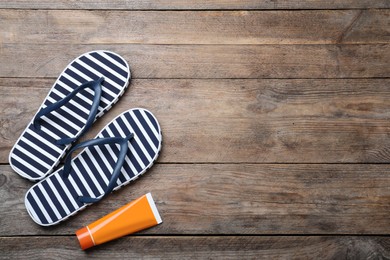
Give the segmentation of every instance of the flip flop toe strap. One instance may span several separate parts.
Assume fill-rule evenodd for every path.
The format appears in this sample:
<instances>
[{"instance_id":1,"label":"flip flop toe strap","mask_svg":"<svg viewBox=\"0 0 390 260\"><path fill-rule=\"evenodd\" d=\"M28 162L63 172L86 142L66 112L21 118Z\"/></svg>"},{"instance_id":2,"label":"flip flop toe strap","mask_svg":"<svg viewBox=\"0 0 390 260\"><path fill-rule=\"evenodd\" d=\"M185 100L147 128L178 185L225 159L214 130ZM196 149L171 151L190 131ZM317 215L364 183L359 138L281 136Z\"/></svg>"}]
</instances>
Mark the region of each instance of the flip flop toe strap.
<instances>
[{"instance_id":1,"label":"flip flop toe strap","mask_svg":"<svg viewBox=\"0 0 390 260\"><path fill-rule=\"evenodd\" d=\"M76 137L68 138L63 138L56 141L57 145L65 145L71 143L88 130L92 125L95 120L99 105L102 93L102 88L101 84L105 78L101 76L98 80L85 82L76 88L65 97L62 99L42 109L38 112L33 120L33 125L36 130L41 130L42 117L47 115L63 106L71 100L75 96L83 90L87 88L92 88L94 91L94 97L88 118L85 125L83 129Z\"/></svg>"},{"instance_id":2,"label":"flip flop toe strap","mask_svg":"<svg viewBox=\"0 0 390 260\"><path fill-rule=\"evenodd\" d=\"M120 149L117 161L110 179L108 184L105 190L103 195L98 198L94 198L86 196L81 196L77 198L80 202L85 203L92 203L96 202L100 200L106 196L111 193L111 191L115 188L119 175L120 175L122 166L123 166L128 149L128 141L135 135L132 133L127 136L123 138L121 137L115 137L99 138L91 140L86 141L76 145L70 150L65 160L64 167L62 173L62 178L67 179L71 171L71 165L72 159L71 154L76 150L80 148L99 145L114 144L120 144Z\"/></svg>"}]
</instances>

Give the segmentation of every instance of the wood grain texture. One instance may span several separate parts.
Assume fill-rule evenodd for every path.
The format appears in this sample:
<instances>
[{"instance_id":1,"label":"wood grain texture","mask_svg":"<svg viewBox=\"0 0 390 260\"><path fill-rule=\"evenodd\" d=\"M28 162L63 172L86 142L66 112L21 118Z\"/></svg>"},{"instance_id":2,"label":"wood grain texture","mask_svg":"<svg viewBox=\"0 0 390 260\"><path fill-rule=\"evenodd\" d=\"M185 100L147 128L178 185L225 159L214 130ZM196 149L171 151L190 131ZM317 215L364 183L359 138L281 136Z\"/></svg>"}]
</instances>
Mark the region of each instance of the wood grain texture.
<instances>
[{"instance_id":1,"label":"wood grain texture","mask_svg":"<svg viewBox=\"0 0 390 260\"><path fill-rule=\"evenodd\" d=\"M141 9L152 10L156 9L169 10L183 10L191 9L196 10L219 9L225 10L232 9L321 9L350 9L373 8L390 8L390 3L386 0L299 0L246 0L234 1L236 0L205 0L201 1L195 0L161 0L157 1L151 0L145 0L141 1L137 0L108 1L100 0L83 0L79 1L53 0L34 1L30 0L14 0L12 1L0 1L0 8L36 9L125 9Z\"/></svg>"},{"instance_id":2,"label":"wood grain texture","mask_svg":"<svg viewBox=\"0 0 390 260\"><path fill-rule=\"evenodd\" d=\"M93 0L0 1L0 259L66 259L97 258L128 259L132 258L187 259L390 259L390 90L390 0L384 0L158 0L127 0L115 1ZM24 205L24 195L33 183L18 177L7 163L10 149L38 108L57 76L72 59L85 52L96 49L107 49L117 52L130 63L133 79L130 88L116 106L93 126L82 140L93 138L99 130L121 112L136 107L144 107L152 111L160 121L164 138L163 150L157 164L140 179L57 226L46 228L38 226L30 219ZM97 247L86 252L80 251L74 231L148 192L152 193L163 220L160 225Z\"/></svg>"},{"instance_id":3,"label":"wood grain texture","mask_svg":"<svg viewBox=\"0 0 390 260\"><path fill-rule=\"evenodd\" d=\"M201 236L191 237L187 236L153 237L126 237L96 247L84 252L79 247L76 237L26 237L0 238L0 249L2 253L0 259L18 258L41 259L78 259L83 258L106 259L140 258L153 259L235 259L280 259L386 259L390 257L390 239L385 237L356 237L352 236L342 237L253 237L231 236L215 237Z\"/></svg>"},{"instance_id":4,"label":"wood grain texture","mask_svg":"<svg viewBox=\"0 0 390 260\"><path fill-rule=\"evenodd\" d=\"M390 207L390 165L344 164L333 165L327 164L268 164L264 165L242 164L156 164L151 170L135 182L112 194L104 200L88 208L55 227L40 227L33 222L28 215L23 202L25 193L32 183L23 179L13 172L9 166L0 166L0 177L1 183L0 196L2 203L0 203L0 236L37 235L69 235L82 226L88 224L148 192L152 193L164 223L141 233L145 234L207 234L211 235L226 234L243 234L247 235L278 234L390 234L390 221L388 214Z\"/></svg>"},{"instance_id":5,"label":"wood grain texture","mask_svg":"<svg viewBox=\"0 0 390 260\"><path fill-rule=\"evenodd\" d=\"M85 52L98 49L106 49L116 52L124 57L130 63L133 78L356 78L389 77L390 69L388 65L390 58L390 44L356 45L150 45L128 44L95 45L73 44L64 45L42 44L32 44L3 44L0 50L0 64L8 64L0 68L0 77L57 77L67 64L76 57Z\"/></svg>"},{"instance_id":6,"label":"wood grain texture","mask_svg":"<svg viewBox=\"0 0 390 260\"><path fill-rule=\"evenodd\" d=\"M390 79L353 79L249 80L159 80L133 80L123 98L102 118L97 121L85 138L92 138L113 118L122 112L135 107L145 107L156 115L163 129L164 145L160 161L174 163L181 162L202 162L303 163L385 163L390 161L390 91L389 87ZM0 86L0 163L7 163L10 149L33 116L53 83L55 79L1 78Z\"/></svg>"},{"instance_id":7,"label":"wood grain texture","mask_svg":"<svg viewBox=\"0 0 390 260\"><path fill-rule=\"evenodd\" d=\"M205 12L183 11L185 12L167 11L154 12L144 11L100 11L50 10L0 10L2 44L21 43L48 44L73 44L81 42L85 44L127 44L131 43L146 44L318 44L341 43L345 44L358 43L390 43L390 9L362 11L358 10L312 11L233 11L223 12L217 11Z\"/></svg>"}]
</instances>

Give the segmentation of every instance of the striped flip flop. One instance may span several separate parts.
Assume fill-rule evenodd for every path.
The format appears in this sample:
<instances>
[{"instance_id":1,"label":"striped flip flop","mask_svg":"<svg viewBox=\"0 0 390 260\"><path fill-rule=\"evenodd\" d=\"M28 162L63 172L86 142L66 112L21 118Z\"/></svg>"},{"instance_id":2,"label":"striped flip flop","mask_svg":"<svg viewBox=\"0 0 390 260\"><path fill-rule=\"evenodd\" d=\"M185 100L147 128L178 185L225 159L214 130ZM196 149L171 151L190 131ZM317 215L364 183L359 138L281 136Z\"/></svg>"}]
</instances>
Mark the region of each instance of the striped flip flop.
<instances>
[{"instance_id":1,"label":"striped flip flop","mask_svg":"<svg viewBox=\"0 0 390 260\"><path fill-rule=\"evenodd\" d=\"M157 120L149 111L137 108L124 112L108 124L95 138L76 145L70 150L65 160L64 166L29 189L25 197L25 204L30 217L38 224L44 226L54 225L83 209L87 206L98 201L109 194L112 190L116 190L136 179L152 166L159 154L162 142L161 130ZM75 158L71 158L72 151L85 147Z\"/></svg>"},{"instance_id":2,"label":"striped flip flop","mask_svg":"<svg viewBox=\"0 0 390 260\"><path fill-rule=\"evenodd\" d=\"M117 54L107 51L93 51L81 55L70 63L59 76L36 114L19 138L10 152L9 161L12 168L21 176L33 181L41 180L52 172L73 142L88 130L96 119L101 116L113 106L123 94L129 83L130 77L129 67L125 60Z\"/></svg>"}]
</instances>

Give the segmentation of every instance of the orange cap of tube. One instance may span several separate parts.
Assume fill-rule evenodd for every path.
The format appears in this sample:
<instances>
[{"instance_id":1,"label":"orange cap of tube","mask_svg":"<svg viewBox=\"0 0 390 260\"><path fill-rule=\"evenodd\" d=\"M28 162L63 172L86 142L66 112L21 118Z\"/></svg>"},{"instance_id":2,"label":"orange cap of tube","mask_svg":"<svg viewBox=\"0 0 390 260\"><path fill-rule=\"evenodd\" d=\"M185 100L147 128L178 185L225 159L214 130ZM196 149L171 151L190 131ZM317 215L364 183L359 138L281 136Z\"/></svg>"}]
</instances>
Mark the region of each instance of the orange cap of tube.
<instances>
[{"instance_id":1,"label":"orange cap of tube","mask_svg":"<svg viewBox=\"0 0 390 260\"><path fill-rule=\"evenodd\" d=\"M90 233L87 227L84 227L76 231L76 235L79 241L80 245L83 251L89 248L94 246L95 245L93 241Z\"/></svg>"}]
</instances>

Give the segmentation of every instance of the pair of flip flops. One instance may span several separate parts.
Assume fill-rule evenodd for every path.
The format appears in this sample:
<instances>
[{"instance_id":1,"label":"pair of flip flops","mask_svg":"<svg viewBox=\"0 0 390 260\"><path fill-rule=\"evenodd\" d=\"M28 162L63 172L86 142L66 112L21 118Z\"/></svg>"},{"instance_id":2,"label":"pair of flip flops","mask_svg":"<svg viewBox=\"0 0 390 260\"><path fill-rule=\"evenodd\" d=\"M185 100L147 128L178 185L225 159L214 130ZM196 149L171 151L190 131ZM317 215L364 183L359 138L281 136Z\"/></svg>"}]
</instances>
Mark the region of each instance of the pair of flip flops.
<instances>
[{"instance_id":1,"label":"pair of flip flops","mask_svg":"<svg viewBox=\"0 0 390 260\"><path fill-rule=\"evenodd\" d=\"M25 197L25 202L28 213L37 224L44 226L48 226L56 224L81 210L87 206L98 201L107 195L134 180L152 166L160 153L162 138L161 129L157 120L152 113L145 109L137 108L126 111L119 115L103 128L95 138L78 144L71 148L72 144L88 131L96 119L100 117L112 107L123 94L129 83L130 77L129 67L125 60L117 54L107 51L94 51L83 54L71 62L60 75L57 79L40 108L19 138L12 149L9 157L11 168L21 176L30 180L39 182L29 189ZM66 154L64 166L52 172ZM73 151L84 148L79 154L72 159Z\"/></svg>"}]
</instances>

